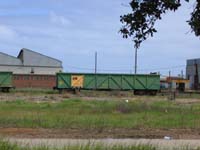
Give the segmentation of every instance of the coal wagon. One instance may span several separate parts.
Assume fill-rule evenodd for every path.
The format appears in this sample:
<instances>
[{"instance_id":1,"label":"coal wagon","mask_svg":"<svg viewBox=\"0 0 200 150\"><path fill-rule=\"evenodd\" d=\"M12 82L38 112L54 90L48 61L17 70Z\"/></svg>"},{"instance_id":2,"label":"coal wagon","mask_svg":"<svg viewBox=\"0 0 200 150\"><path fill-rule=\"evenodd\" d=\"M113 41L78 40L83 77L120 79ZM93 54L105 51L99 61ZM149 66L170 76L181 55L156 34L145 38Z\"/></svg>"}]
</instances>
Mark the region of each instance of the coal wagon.
<instances>
[{"instance_id":1,"label":"coal wagon","mask_svg":"<svg viewBox=\"0 0 200 150\"><path fill-rule=\"evenodd\" d=\"M70 89L79 90L83 89L84 90L122 90L120 91L130 90L134 91L134 94L141 95L149 94L154 95L160 90L160 75L150 74L139 74L135 75L131 74L102 74L82 73L57 73L56 89L57 89L61 92L66 89Z\"/></svg>"}]
</instances>

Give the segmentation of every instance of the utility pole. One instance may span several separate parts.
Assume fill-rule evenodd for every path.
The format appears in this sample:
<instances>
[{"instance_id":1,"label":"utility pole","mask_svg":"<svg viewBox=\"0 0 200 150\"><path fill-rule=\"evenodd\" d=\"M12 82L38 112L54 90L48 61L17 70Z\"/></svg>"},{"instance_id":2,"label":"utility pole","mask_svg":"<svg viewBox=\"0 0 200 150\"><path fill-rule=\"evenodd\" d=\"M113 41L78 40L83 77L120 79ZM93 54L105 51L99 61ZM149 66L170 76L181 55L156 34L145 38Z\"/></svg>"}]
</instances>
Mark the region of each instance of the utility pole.
<instances>
[{"instance_id":1,"label":"utility pole","mask_svg":"<svg viewBox=\"0 0 200 150\"><path fill-rule=\"evenodd\" d=\"M168 99L171 100L175 100L176 98L176 93L177 92L173 91L173 85L171 75L171 71L169 71L169 78L168 76L169 80L168 78L169 90L169 95Z\"/></svg>"},{"instance_id":2,"label":"utility pole","mask_svg":"<svg viewBox=\"0 0 200 150\"><path fill-rule=\"evenodd\" d=\"M95 52L95 75L97 72L97 52Z\"/></svg>"},{"instance_id":3,"label":"utility pole","mask_svg":"<svg viewBox=\"0 0 200 150\"><path fill-rule=\"evenodd\" d=\"M97 52L95 52L95 91L97 88Z\"/></svg>"},{"instance_id":4,"label":"utility pole","mask_svg":"<svg viewBox=\"0 0 200 150\"><path fill-rule=\"evenodd\" d=\"M137 54L138 48L135 48L135 74L137 74Z\"/></svg>"}]
</instances>

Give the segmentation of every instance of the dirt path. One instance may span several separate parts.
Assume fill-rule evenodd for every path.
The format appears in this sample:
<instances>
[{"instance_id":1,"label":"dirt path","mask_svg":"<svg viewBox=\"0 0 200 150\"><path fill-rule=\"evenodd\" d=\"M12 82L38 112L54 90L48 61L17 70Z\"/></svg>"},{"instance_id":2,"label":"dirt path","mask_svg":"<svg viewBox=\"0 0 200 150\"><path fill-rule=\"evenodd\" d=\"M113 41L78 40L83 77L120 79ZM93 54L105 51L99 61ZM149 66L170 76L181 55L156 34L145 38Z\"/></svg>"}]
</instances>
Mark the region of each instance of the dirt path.
<instances>
[{"instance_id":1,"label":"dirt path","mask_svg":"<svg viewBox=\"0 0 200 150\"><path fill-rule=\"evenodd\" d=\"M137 145L144 144L151 145L156 147L160 150L164 149L167 150L182 149L186 148L191 149L195 149L199 147L200 147L200 140L173 140L153 139L98 139L94 140L94 139L89 140L83 139L20 139L12 138L8 140L12 143L18 143L18 144L23 146L27 146L27 145L31 147L34 146L46 145L50 147L54 147L61 148L65 146L80 145L85 145L89 143L92 144L102 144L106 146L119 145L127 145L125 146L132 145Z\"/></svg>"},{"instance_id":2,"label":"dirt path","mask_svg":"<svg viewBox=\"0 0 200 150\"><path fill-rule=\"evenodd\" d=\"M0 128L0 135L4 137L25 138L56 138L83 139L93 139L112 138L119 139L128 138L132 138L159 139L163 139L164 136L169 136L174 138L172 139L200 139L200 131L196 129L197 130L185 129L170 129L166 130L162 129L100 129L49 129L42 129L22 128Z\"/></svg>"}]
</instances>

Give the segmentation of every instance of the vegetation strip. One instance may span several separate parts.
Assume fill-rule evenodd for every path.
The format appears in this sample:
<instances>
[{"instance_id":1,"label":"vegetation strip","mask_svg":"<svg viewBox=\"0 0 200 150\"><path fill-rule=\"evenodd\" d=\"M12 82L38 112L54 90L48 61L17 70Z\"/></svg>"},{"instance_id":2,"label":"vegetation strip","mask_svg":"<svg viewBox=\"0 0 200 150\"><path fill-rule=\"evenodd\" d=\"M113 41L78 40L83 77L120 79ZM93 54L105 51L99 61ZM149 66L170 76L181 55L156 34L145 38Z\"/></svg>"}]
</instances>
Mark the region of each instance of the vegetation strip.
<instances>
[{"instance_id":1,"label":"vegetation strip","mask_svg":"<svg viewBox=\"0 0 200 150\"><path fill-rule=\"evenodd\" d=\"M131 101L127 103L126 101L116 101L112 100L108 101L87 101L76 99L71 99L56 103L46 102L42 103L37 103L19 100L15 101L7 102L0 102L0 127L35 128L50 128L63 129L67 128L90 129L98 129L100 133L102 129L116 128L159 128L163 129L176 128L185 128L198 129L200 126L200 120L199 116L200 112L200 104L196 104L194 105L190 104L178 105L174 102L162 101L147 102L137 101Z\"/></svg>"},{"instance_id":2,"label":"vegetation strip","mask_svg":"<svg viewBox=\"0 0 200 150\"><path fill-rule=\"evenodd\" d=\"M57 147L49 147L45 145L38 146L34 147L26 146L21 146L17 144L12 144L7 141L3 140L0 140L0 149L3 150L156 150L156 148L150 145L146 145L128 146L120 145L106 146L102 144L95 144L89 143L85 145L81 145L67 146L59 148Z\"/></svg>"}]
</instances>

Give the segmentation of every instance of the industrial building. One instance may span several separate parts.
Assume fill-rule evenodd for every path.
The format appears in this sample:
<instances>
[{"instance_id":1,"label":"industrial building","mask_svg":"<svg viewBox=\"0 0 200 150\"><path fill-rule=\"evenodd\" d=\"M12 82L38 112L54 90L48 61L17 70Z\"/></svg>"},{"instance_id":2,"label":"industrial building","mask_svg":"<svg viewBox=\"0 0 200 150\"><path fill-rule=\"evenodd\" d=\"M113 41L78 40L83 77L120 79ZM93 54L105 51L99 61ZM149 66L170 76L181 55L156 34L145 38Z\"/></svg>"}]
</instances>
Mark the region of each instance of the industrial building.
<instances>
[{"instance_id":1,"label":"industrial building","mask_svg":"<svg viewBox=\"0 0 200 150\"><path fill-rule=\"evenodd\" d=\"M186 72L186 76L189 81L190 79L190 88L195 90L199 90L200 88L200 82L199 84L200 78L200 58L198 59L191 59L187 60Z\"/></svg>"},{"instance_id":2,"label":"industrial building","mask_svg":"<svg viewBox=\"0 0 200 150\"><path fill-rule=\"evenodd\" d=\"M190 81L187 79L185 79L181 77L164 77L166 78L161 78L160 83L161 90L171 90L179 92L182 92L189 91L190 87L189 86Z\"/></svg>"},{"instance_id":3,"label":"industrial building","mask_svg":"<svg viewBox=\"0 0 200 150\"><path fill-rule=\"evenodd\" d=\"M35 74L44 75L42 74L49 75L54 75L58 72L60 72L63 70L62 63L61 61L54 58L52 58L31 50L23 48L19 53L19 54L17 57L11 56L7 54L0 52L0 71L3 72L7 71L12 72L14 73L12 74Z\"/></svg>"}]
</instances>

